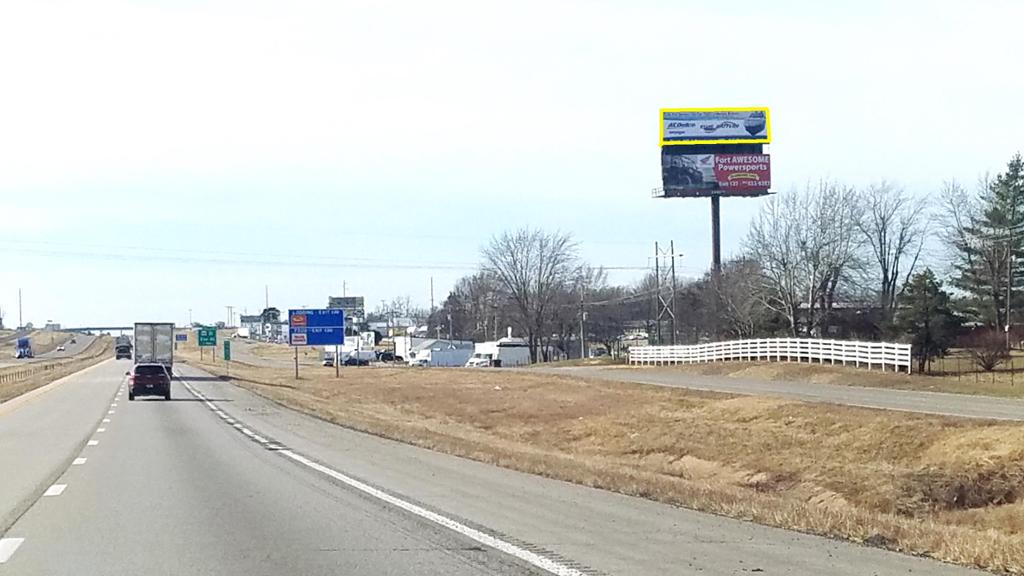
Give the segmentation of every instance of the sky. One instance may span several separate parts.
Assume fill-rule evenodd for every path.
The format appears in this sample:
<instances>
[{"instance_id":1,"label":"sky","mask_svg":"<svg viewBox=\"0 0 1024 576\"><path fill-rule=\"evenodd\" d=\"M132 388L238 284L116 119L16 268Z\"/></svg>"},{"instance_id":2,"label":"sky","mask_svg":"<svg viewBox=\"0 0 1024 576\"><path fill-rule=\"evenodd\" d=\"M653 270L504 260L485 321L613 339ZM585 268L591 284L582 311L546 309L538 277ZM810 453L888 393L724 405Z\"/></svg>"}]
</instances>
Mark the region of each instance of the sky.
<instances>
[{"instance_id":1,"label":"sky","mask_svg":"<svg viewBox=\"0 0 1024 576\"><path fill-rule=\"evenodd\" d=\"M405 295L421 306L443 299L456 280L478 266L481 248L494 234L526 226L572 233L586 262L610 268L612 282L633 283L653 261L654 242L675 243L680 275L700 276L710 265L710 202L706 199L654 199L650 191L660 186L659 107L769 106L772 114L772 191L783 192L827 177L857 187L885 178L918 195L935 193L946 179L972 185L983 172L997 173L1024 144L1024 86L1019 41L1024 2L978 2L542 1L265 1L67 2L1 0L0 19L0 302L7 326L17 324L19 287L23 295L23 321L74 326L152 321L226 321L228 306L254 314L266 297L278 308L326 306L327 295L364 295L368 306ZM738 255L747 226L765 200L733 198L722 201L723 254Z\"/></svg>"}]
</instances>

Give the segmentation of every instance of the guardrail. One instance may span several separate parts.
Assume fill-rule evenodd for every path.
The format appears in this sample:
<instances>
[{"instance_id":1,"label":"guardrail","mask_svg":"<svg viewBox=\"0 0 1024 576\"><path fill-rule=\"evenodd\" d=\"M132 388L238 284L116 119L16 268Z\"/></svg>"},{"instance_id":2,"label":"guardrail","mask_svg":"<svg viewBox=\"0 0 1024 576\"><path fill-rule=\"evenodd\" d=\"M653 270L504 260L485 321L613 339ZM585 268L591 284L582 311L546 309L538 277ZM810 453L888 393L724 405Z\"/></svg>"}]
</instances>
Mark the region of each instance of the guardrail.
<instances>
[{"instance_id":1,"label":"guardrail","mask_svg":"<svg viewBox=\"0 0 1024 576\"><path fill-rule=\"evenodd\" d=\"M884 372L888 366L893 372L905 368L907 373L911 372L911 344L792 338L769 338L730 341L693 345L631 347L628 354L630 365L668 365L736 360L810 362L863 366L869 369L880 367Z\"/></svg>"},{"instance_id":2,"label":"guardrail","mask_svg":"<svg viewBox=\"0 0 1024 576\"><path fill-rule=\"evenodd\" d=\"M55 370L68 364L72 361L60 361L56 362L49 362L33 364L18 369L0 371L0 384L16 381L29 378L39 373Z\"/></svg>"}]
</instances>

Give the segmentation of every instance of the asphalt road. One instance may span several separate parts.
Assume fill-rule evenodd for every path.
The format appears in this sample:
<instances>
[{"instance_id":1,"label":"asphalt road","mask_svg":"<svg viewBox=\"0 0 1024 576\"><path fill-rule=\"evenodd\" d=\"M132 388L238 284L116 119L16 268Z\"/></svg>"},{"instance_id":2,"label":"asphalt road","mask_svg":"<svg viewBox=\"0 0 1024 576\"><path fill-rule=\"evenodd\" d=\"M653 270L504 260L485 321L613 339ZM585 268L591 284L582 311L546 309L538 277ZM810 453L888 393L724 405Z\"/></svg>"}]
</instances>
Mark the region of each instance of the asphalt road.
<instances>
[{"instance_id":1,"label":"asphalt road","mask_svg":"<svg viewBox=\"0 0 1024 576\"><path fill-rule=\"evenodd\" d=\"M0 537L0 575L71 574L524 574L719 575L752 573L804 575L925 574L981 574L962 568L842 542L773 529L511 471L365 435L287 410L187 366L176 367L185 378L175 382L172 402L153 399L128 402L120 389L127 363L110 360L4 412L0 404L0 470L20 470L17 491L0 482L0 507L24 500L31 505ZM46 424L34 419L51 413Z\"/></svg>"},{"instance_id":2,"label":"asphalt road","mask_svg":"<svg viewBox=\"0 0 1024 576\"><path fill-rule=\"evenodd\" d=\"M537 368L529 370L554 374L702 390L737 394L778 396L804 401L973 418L1024 421L1024 401L997 397L824 384L796 381L776 381L686 374L669 368L638 368L567 367L563 368Z\"/></svg>"}]
</instances>

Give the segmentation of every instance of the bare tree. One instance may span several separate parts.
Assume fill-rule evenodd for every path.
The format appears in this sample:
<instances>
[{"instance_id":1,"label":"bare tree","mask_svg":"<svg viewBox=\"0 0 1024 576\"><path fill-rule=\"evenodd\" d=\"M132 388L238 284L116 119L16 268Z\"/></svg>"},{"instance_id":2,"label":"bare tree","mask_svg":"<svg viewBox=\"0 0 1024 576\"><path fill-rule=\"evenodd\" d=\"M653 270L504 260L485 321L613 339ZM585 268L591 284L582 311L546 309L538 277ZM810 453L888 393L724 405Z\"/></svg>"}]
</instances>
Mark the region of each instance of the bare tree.
<instances>
[{"instance_id":1,"label":"bare tree","mask_svg":"<svg viewBox=\"0 0 1024 576\"><path fill-rule=\"evenodd\" d=\"M903 189L883 181L865 188L860 198L865 212L857 224L870 249L872 262L876 266L874 279L878 287L877 294L885 322L890 323L893 318L897 300L912 276L926 240L928 227L926 217L927 196L916 199L909 197Z\"/></svg>"},{"instance_id":2,"label":"bare tree","mask_svg":"<svg viewBox=\"0 0 1024 576\"><path fill-rule=\"evenodd\" d=\"M576 245L571 236L560 232L549 233L525 228L495 236L482 251L485 271L494 274L512 302L527 334L532 360L537 361L541 338L547 336L554 302L561 288L570 282L576 270Z\"/></svg>"},{"instance_id":3,"label":"bare tree","mask_svg":"<svg viewBox=\"0 0 1024 576\"><path fill-rule=\"evenodd\" d=\"M747 338L755 336L764 326L769 315L765 313L761 293L762 287L760 266L756 261L749 259L737 259L724 263L720 282L712 282L710 276L701 282L707 287L711 297L716 297L719 302L718 308L723 316L728 331L738 338Z\"/></svg>"},{"instance_id":4,"label":"bare tree","mask_svg":"<svg viewBox=\"0 0 1024 576\"><path fill-rule=\"evenodd\" d=\"M855 189L822 180L818 185L780 195L768 201L752 225L746 240L747 255L760 264L764 290L760 291L764 305L780 314L788 321L790 334L797 335L801 330L801 319L804 332L811 334L820 329L833 307L842 282L847 279L851 270L859 266L858 254L862 241L857 229L857 223L862 216Z\"/></svg>"},{"instance_id":5,"label":"bare tree","mask_svg":"<svg viewBox=\"0 0 1024 576\"><path fill-rule=\"evenodd\" d=\"M798 315L801 287L799 276L800 245L799 198L796 192L770 198L752 224L745 242L749 257L760 264L763 289L759 291L763 305L786 318L791 336L798 336Z\"/></svg>"}]
</instances>

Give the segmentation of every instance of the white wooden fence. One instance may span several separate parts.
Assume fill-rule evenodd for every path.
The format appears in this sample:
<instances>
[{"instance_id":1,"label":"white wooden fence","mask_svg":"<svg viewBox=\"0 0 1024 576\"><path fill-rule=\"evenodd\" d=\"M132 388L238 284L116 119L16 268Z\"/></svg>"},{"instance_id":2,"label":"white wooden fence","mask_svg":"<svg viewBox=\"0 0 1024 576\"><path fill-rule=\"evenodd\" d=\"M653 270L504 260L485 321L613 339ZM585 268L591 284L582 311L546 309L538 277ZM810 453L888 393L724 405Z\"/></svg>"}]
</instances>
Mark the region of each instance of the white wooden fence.
<instances>
[{"instance_id":1,"label":"white wooden fence","mask_svg":"<svg viewBox=\"0 0 1024 576\"><path fill-rule=\"evenodd\" d=\"M911 344L794 338L769 338L730 341L692 345L630 347L628 355L630 365L662 365L739 360L805 362L837 364L896 371L903 369L909 374L911 370Z\"/></svg>"}]
</instances>

